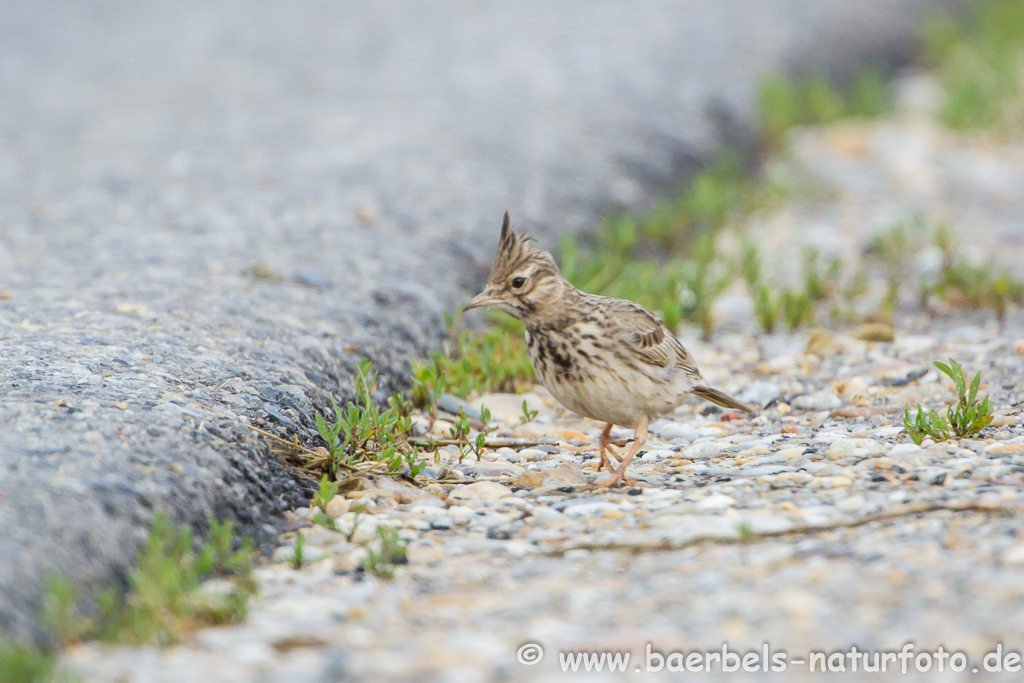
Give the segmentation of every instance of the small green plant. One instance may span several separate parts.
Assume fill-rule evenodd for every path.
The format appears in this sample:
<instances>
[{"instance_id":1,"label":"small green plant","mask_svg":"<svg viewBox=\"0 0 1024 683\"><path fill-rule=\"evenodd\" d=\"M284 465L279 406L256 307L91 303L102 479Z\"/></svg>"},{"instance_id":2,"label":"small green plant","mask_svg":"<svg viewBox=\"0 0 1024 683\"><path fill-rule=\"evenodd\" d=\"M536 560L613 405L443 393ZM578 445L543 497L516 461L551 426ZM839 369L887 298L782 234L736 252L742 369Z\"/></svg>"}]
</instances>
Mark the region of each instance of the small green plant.
<instances>
[{"instance_id":1,"label":"small green plant","mask_svg":"<svg viewBox=\"0 0 1024 683\"><path fill-rule=\"evenodd\" d=\"M367 554L360 567L365 571L385 579L393 579L396 565L407 563L406 550L399 537L398 530L392 527L379 526L377 530L379 549L369 546L367 548Z\"/></svg>"},{"instance_id":2,"label":"small green plant","mask_svg":"<svg viewBox=\"0 0 1024 683\"><path fill-rule=\"evenodd\" d=\"M50 683L55 680L56 660L55 653L47 649L10 642L0 641L0 683Z\"/></svg>"},{"instance_id":3,"label":"small green plant","mask_svg":"<svg viewBox=\"0 0 1024 683\"><path fill-rule=\"evenodd\" d=\"M340 483L330 481L329 477L325 474L321 478L318 491L314 493L312 504L315 507L325 512L329 503L337 494L340 487Z\"/></svg>"},{"instance_id":4,"label":"small green plant","mask_svg":"<svg viewBox=\"0 0 1024 683\"><path fill-rule=\"evenodd\" d=\"M79 613L79 597L77 589L71 581L64 576L52 575L45 585L43 602L39 612L40 622L46 629L58 647L64 647L80 640L94 628L94 621Z\"/></svg>"},{"instance_id":5,"label":"small green plant","mask_svg":"<svg viewBox=\"0 0 1024 683\"><path fill-rule=\"evenodd\" d=\"M560 249L563 275L574 285L587 292L634 300L659 315L670 329L676 329L683 319L698 325L706 337L711 333L713 322L710 312L713 301L729 281L729 274L716 253L714 238L731 217L751 211L768 200L771 194L764 187L745 181L738 155L726 153L717 162L698 172L676 198L660 202L651 212L643 216L617 215L606 218L588 250L582 250L570 238L563 238Z\"/></svg>"},{"instance_id":6,"label":"small green plant","mask_svg":"<svg viewBox=\"0 0 1024 683\"><path fill-rule=\"evenodd\" d=\"M944 417L932 410L927 410L918 405L915 419L911 419L908 408L905 408L903 422L908 435L918 446L926 436L941 442L954 436L960 438L969 438L975 436L993 420L991 404L988 395L980 402L977 397L981 379L980 372L976 374L968 386L962 366L953 359L947 364L935 361L935 366L953 381L957 392L957 402L949 406Z\"/></svg>"},{"instance_id":7,"label":"small green plant","mask_svg":"<svg viewBox=\"0 0 1024 683\"><path fill-rule=\"evenodd\" d=\"M234 531L232 523L211 524L210 539L197 553L193 548L193 536L188 530L175 528L165 516L156 515L148 539L138 554L135 567L128 575L129 591L122 602L107 596L102 600L100 621L105 639L134 644L153 643L164 645L177 642L183 633L200 625L222 624L238 621L244 616L246 600L256 590L251 578L252 545L246 540L238 550L233 549ZM199 590L202 581L209 576L233 576L236 580L236 588L222 600L211 600L201 597Z\"/></svg>"},{"instance_id":8,"label":"small green plant","mask_svg":"<svg viewBox=\"0 0 1024 683\"><path fill-rule=\"evenodd\" d=\"M806 292L797 292L786 290L782 293L781 308L787 330L794 331L804 324L810 323L814 316L814 308L811 300Z\"/></svg>"},{"instance_id":9,"label":"small green plant","mask_svg":"<svg viewBox=\"0 0 1024 683\"><path fill-rule=\"evenodd\" d=\"M335 519L324 513L320 508L312 510L311 515L313 522L329 530L337 532L340 531Z\"/></svg>"},{"instance_id":10,"label":"small green plant","mask_svg":"<svg viewBox=\"0 0 1024 683\"><path fill-rule=\"evenodd\" d=\"M900 288L903 281L907 258L909 256L908 231L902 223L898 223L886 231L878 235L873 239L869 248L869 252L877 255L881 261L886 271L886 293L882 303L882 312L891 318L895 313L898 302Z\"/></svg>"},{"instance_id":11,"label":"small green plant","mask_svg":"<svg viewBox=\"0 0 1024 683\"><path fill-rule=\"evenodd\" d=\"M353 519L346 535L348 543L352 543L356 531L358 527L360 518L365 512L367 508L366 504L362 502L354 503L350 509L353 514Z\"/></svg>"},{"instance_id":12,"label":"small green plant","mask_svg":"<svg viewBox=\"0 0 1024 683\"><path fill-rule=\"evenodd\" d=\"M84 617L79 611L77 592L69 580L54 576L48 581L40 613L41 623L47 627L55 643L61 647L86 638L137 645L149 643L163 645L176 643L185 632L201 626L237 622L245 615L247 599L256 591L251 571L253 548L249 540L244 538L237 550L234 527L230 522L219 523L211 519L207 541L195 550L192 534L186 529L177 529L163 514L156 514L146 541L139 550L134 567L127 574L128 591L125 595L112 586L98 591L96 617ZM211 596L201 590L203 581L213 577L228 577L234 586L228 593Z\"/></svg>"},{"instance_id":13,"label":"small green plant","mask_svg":"<svg viewBox=\"0 0 1024 683\"><path fill-rule=\"evenodd\" d=\"M482 431L478 432L475 438L470 439L471 431L470 422L462 408L449 430L452 441L458 442L459 454L459 462L461 463L465 456L471 451L478 459L486 444L487 424L491 419L490 411L484 406L481 410L481 419L484 426Z\"/></svg>"},{"instance_id":14,"label":"small green plant","mask_svg":"<svg viewBox=\"0 0 1024 683\"><path fill-rule=\"evenodd\" d=\"M684 309L687 318L693 321L700 327L704 340L710 340L714 324L712 309L714 301L729 284L728 274L723 271L716 275L713 270L716 259L716 253L713 236L707 233L698 238L694 246L694 259L684 281Z\"/></svg>"},{"instance_id":15,"label":"small green plant","mask_svg":"<svg viewBox=\"0 0 1024 683\"><path fill-rule=\"evenodd\" d=\"M905 407L903 418L904 429L915 444L920 445L924 438L931 438L936 441L943 441L950 438L949 426L947 421L935 411L918 405L915 414L912 418L909 412L909 406Z\"/></svg>"},{"instance_id":16,"label":"small green plant","mask_svg":"<svg viewBox=\"0 0 1024 683\"><path fill-rule=\"evenodd\" d=\"M825 264L821 264L820 252L808 246L804 251L805 266L804 271L804 292L809 301L816 302L828 299L838 288L838 278L841 264L837 258L832 258Z\"/></svg>"},{"instance_id":17,"label":"small green plant","mask_svg":"<svg viewBox=\"0 0 1024 683\"><path fill-rule=\"evenodd\" d=\"M300 570L304 567L305 563L304 549L305 543L305 537L303 533L297 531L293 547L293 551L289 559L289 566L295 570Z\"/></svg>"},{"instance_id":18,"label":"small green plant","mask_svg":"<svg viewBox=\"0 0 1024 683\"><path fill-rule=\"evenodd\" d=\"M506 314L497 311L488 313L489 328L481 331L458 330L458 316L448 318L451 343L446 350L434 353L428 361L413 363L414 384L411 397L415 404L430 410L442 392L465 398L473 392L516 391L532 386L533 370L526 351L523 324Z\"/></svg>"},{"instance_id":19,"label":"small green plant","mask_svg":"<svg viewBox=\"0 0 1024 683\"><path fill-rule=\"evenodd\" d=\"M878 70L869 68L860 72L844 93L832 85L826 77L820 74L794 79L783 76L773 76L765 79L761 85L758 110L761 138L770 148L776 149L781 145L787 131L798 125L818 125L827 124L847 117L875 117L884 113L890 106L892 98L891 89Z\"/></svg>"},{"instance_id":20,"label":"small green plant","mask_svg":"<svg viewBox=\"0 0 1024 683\"><path fill-rule=\"evenodd\" d=\"M1024 52L1024 4L1019 0L992 0L974 4L971 19L963 24L944 14L936 15L924 25L923 40L927 61L936 68L945 91L945 99L940 114L941 120L954 129L989 127L1020 128L1024 120L1022 105L1024 98L1024 70L1021 65Z\"/></svg>"},{"instance_id":21,"label":"small green plant","mask_svg":"<svg viewBox=\"0 0 1024 683\"><path fill-rule=\"evenodd\" d=\"M529 409L525 398L522 403L522 413L520 417L520 424L526 424L533 421L538 416L538 411Z\"/></svg>"},{"instance_id":22,"label":"small green plant","mask_svg":"<svg viewBox=\"0 0 1024 683\"><path fill-rule=\"evenodd\" d=\"M933 281L922 280L919 287L919 299L926 309L932 296L936 296L952 305L976 308L991 308L1002 325L1010 304L1024 305L1024 281L1014 277L1008 271L996 269L992 263L974 264L960 253L959 241L945 224L938 226L934 232L934 243L943 253L941 270L937 279Z\"/></svg>"},{"instance_id":23,"label":"small green plant","mask_svg":"<svg viewBox=\"0 0 1024 683\"><path fill-rule=\"evenodd\" d=\"M754 299L755 309L755 315L760 326L763 332L770 335L774 332L778 318L780 303L771 293L767 285L761 283L757 285Z\"/></svg>"},{"instance_id":24,"label":"small green plant","mask_svg":"<svg viewBox=\"0 0 1024 683\"><path fill-rule=\"evenodd\" d=\"M236 622L245 616L247 600L255 591L252 569L253 546L250 540L244 538L239 545L232 523L210 520L206 542L196 548L190 531L177 528L163 514L156 514L146 541L138 552L135 565L127 574L127 593L111 586L97 591L95 617L86 617L81 613L77 589L67 578L54 575L47 580L40 612L40 622L48 631L54 645L61 648L82 640L93 638L105 641L138 645L147 644L166 645L178 642L184 633L198 627ZM55 673L56 654L49 649L0 642L0 683L41 683L65 679ZM204 580L214 577L228 577L232 589L226 593L207 593L202 590Z\"/></svg>"},{"instance_id":25,"label":"small green plant","mask_svg":"<svg viewBox=\"0 0 1024 683\"><path fill-rule=\"evenodd\" d=\"M377 377L370 362L365 359L360 363L355 379L355 398L343 409L333 402L334 422L329 424L322 414L317 413L315 420L320 435L327 445L329 456L327 466L329 476L334 476L339 467L350 466L365 462L385 462L389 474L416 476L427 466L421 461L417 449L408 442L412 426L410 403L399 394L393 394L386 409L379 408L374 402L372 393Z\"/></svg>"},{"instance_id":26,"label":"small green plant","mask_svg":"<svg viewBox=\"0 0 1024 683\"><path fill-rule=\"evenodd\" d=\"M744 237L741 246L740 258L738 266L739 270L747 285L753 293L761 283L761 275L762 267L760 251L756 243L748 237Z\"/></svg>"},{"instance_id":27,"label":"small green plant","mask_svg":"<svg viewBox=\"0 0 1024 683\"><path fill-rule=\"evenodd\" d=\"M957 390L958 400L956 404L951 405L947 412L947 419L954 434L962 438L968 438L976 435L983 429L990 424L993 418L989 397L985 396L981 401L977 401L977 394L980 386L981 376L980 372L976 373L968 387L962 367L951 357L949 365L936 361L935 366L953 381Z\"/></svg>"},{"instance_id":28,"label":"small green plant","mask_svg":"<svg viewBox=\"0 0 1024 683\"><path fill-rule=\"evenodd\" d=\"M447 379L441 375L441 368L438 362L413 362L413 385L409 392L410 399L415 407L425 410L433 421L437 419L437 400L448 390Z\"/></svg>"}]
</instances>

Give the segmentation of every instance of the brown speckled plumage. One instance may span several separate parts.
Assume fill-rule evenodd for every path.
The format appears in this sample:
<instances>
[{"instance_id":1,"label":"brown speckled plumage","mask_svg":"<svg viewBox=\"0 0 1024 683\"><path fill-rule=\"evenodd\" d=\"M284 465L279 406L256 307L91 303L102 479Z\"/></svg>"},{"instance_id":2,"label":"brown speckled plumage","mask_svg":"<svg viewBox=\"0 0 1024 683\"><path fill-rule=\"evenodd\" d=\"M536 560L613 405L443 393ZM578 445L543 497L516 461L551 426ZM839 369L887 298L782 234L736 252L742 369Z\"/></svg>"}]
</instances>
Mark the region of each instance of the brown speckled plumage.
<instances>
[{"instance_id":1,"label":"brown speckled plumage","mask_svg":"<svg viewBox=\"0 0 1024 683\"><path fill-rule=\"evenodd\" d=\"M563 406L581 415L607 423L601 439L601 465L610 467L606 455L611 424L637 429L635 443L607 484L622 481L626 467L645 439L648 422L677 408L689 392L723 407L750 412L748 406L705 384L692 358L668 327L656 316L635 302L585 293L572 286L562 276L551 254L531 246L527 236L515 233L505 213L498 253L485 289L467 305L466 310L487 305L503 310L525 323L528 351L538 379Z\"/></svg>"}]
</instances>

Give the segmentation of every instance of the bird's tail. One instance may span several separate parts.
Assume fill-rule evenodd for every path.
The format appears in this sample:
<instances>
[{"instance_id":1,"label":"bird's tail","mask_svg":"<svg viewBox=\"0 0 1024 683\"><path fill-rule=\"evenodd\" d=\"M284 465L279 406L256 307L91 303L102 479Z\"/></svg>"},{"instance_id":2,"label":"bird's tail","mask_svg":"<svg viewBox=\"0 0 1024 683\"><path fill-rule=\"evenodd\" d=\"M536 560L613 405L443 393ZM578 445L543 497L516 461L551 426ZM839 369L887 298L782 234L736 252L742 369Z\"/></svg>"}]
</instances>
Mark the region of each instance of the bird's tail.
<instances>
[{"instance_id":1,"label":"bird's tail","mask_svg":"<svg viewBox=\"0 0 1024 683\"><path fill-rule=\"evenodd\" d=\"M691 393L707 401L724 408L733 409L749 413L755 412L752 408L717 389L706 385L699 385L692 389Z\"/></svg>"}]
</instances>

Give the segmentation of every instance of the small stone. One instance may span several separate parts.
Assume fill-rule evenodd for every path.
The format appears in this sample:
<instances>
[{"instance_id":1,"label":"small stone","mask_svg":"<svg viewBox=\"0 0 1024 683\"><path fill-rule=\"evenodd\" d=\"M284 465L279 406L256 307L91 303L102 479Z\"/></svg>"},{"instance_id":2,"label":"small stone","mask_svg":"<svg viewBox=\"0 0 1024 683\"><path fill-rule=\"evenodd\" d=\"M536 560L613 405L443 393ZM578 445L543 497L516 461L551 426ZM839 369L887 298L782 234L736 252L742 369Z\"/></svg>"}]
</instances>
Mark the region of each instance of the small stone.
<instances>
[{"instance_id":1,"label":"small stone","mask_svg":"<svg viewBox=\"0 0 1024 683\"><path fill-rule=\"evenodd\" d=\"M658 427L656 433L661 439L668 441L676 439L680 439L691 442L698 438L698 431L692 426L675 422L668 422Z\"/></svg>"},{"instance_id":2,"label":"small stone","mask_svg":"<svg viewBox=\"0 0 1024 683\"><path fill-rule=\"evenodd\" d=\"M329 502L326 507L326 513L329 517L336 518L340 517L344 514L349 511L351 502L347 499L340 496L334 496Z\"/></svg>"},{"instance_id":3,"label":"small stone","mask_svg":"<svg viewBox=\"0 0 1024 683\"><path fill-rule=\"evenodd\" d=\"M504 461L496 460L481 460L477 465L477 467L491 470L497 473L512 474L520 474L524 472L524 468L520 465Z\"/></svg>"},{"instance_id":4,"label":"small stone","mask_svg":"<svg viewBox=\"0 0 1024 683\"><path fill-rule=\"evenodd\" d=\"M840 352L842 348L835 336L825 330L817 329L810 333L807 345L805 349L805 354L812 354L824 359L830 358Z\"/></svg>"},{"instance_id":5,"label":"small stone","mask_svg":"<svg viewBox=\"0 0 1024 683\"><path fill-rule=\"evenodd\" d=\"M876 441L865 439L839 439L830 445L826 453L826 457L830 460L839 460L848 457L864 457L881 453L885 450L884 446Z\"/></svg>"},{"instance_id":6,"label":"small stone","mask_svg":"<svg viewBox=\"0 0 1024 683\"><path fill-rule=\"evenodd\" d=\"M445 508L445 502L438 498L433 496L427 496L416 500L409 504L411 509L423 508L434 509L441 509Z\"/></svg>"},{"instance_id":7,"label":"small stone","mask_svg":"<svg viewBox=\"0 0 1024 683\"><path fill-rule=\"evenodd\" d=\"M992 455L1009 455L1020 454L1024 449L1021 443L994 443L989 445L985 449L985 453Z\"/></svg>"},{"instance_id":8,"label":"small stone","mask_svg":"<svg viewBox=\"0 0 1024 683\"><path fill-rule=\"evenodd\" d=\"M329 529L319 525L300 530L299 533L303 533L305 544L309 546L330 546L336 543L344 540L344 536L338 532Z\"/></svg>"},{"instance_id":9,"label":"small stone","mask_svg":"<svg viewBox=\"0 0 1024 683\"><path fill-rule=\"evenodd\" d=\"M936 346L937 340L933 337L921 335L901 335L899 340L895 342L894 349L900 353L907 356L924 353L931 350Z\"/></svg>"},{"instance_id":10,"label":"small stone","mask_svg":"<svg viewBox=\"0 0 1024 683\"><path fill-rule=\"evenodd\" d=\"M447 509L448 516L457 524L465 523L475 515L475 510L469 507L458 505L453 505Z\"/></svg>"},{"instance_id":11,"label":"small stone","mask_svg":"<svg viewBox=\"0 0 1024 683\"><path fill-rule=\"evenodd\" d=\"M685 449L684 453L684 457L692 461L709 460L718 457L721 451L720 447L714 443L700 443Z\"/></svg>"},{"instance_id":12,"label":"small stone","mask_svg":"<svg viewBox=\"0 0 1024 683\"><path fill-rule=\"evenodd\" d=\"M865 503L865 499L862 495L854 494L841 499L836 504L837 508L846 512L853 512L859 510Z\"/></svg>"},{"instance_id":13,"label":"small stone","mask_svg":"<svg viewBox=\"0 0 1024 683\"><path fill-rule=\"evenodd\" d=\"M736 503L735 499L722 494L713 494L696 503L696 507L701 510L722 510L731 507Z\"/></svg>"},{"instance_id":14,"label":"small stone","mask_svg":"<svg viewBox=\"0 0 1024 683\"><path fill-rule=\"evenodd\" d=\"M791 373L797 366L797 362L795 356L789 355L778 356L769 360L759 364L757 370L762 373L769 374L774 374Z\"/></svg>"},{"instance_id":15,"label":"small stone","mask_svg":"<svg viewBox=\"0 0 1024 683\"><path fill-rule=\"evenodd\" d=\"M790 404L795 408L806 410L834 410L842 407L844 402L830 390L822 390L813 393L795 397Z\"/></svg>"},{"instance_id":16,"label":"small stone","mask_svg":"<svg viewBox=\"0 0 1024 683\"><path fill-rule=\"evenodd\" d=\"M532 521L539 525L545 525L564 522L566 519L562 513L549 506L537 506L532 512Z\"/></svg>"},{"instance_id":17,"label":"small stone","mask_svg":"<svg viewBox=\"0 0 1024 683\"><path fill-rule=\"evenodd\" d=\"M757 380L747 385L743 390L740 396L741 400L749 404L758 404L762 405L781 395L782 391L779 383L773 381Z\"/></svg>"},{"instance_id":18,"label":"small stone","mask_svg":"<svg viewBox=\"0 0 1024 683\"><path fill-rule=\"evenodd\" d=\"M563 463L557 467L545 470L529 470L520 475L515 485L522 487L539 488L549 489L567 486L575 487L587 485L588 480L584 472L573 463Z\"/></svg>"},{"instance_id":19,"label":"small stone","mask_svg":"<svg viewBox=\"0 0 1024 683\"><path fill-rule=\"evenodd\" d=\"M893 460L886 456L882 456L874 460L874 468L878 470L884 470L891 469L895 464Z\"/></svg>"},{"instance_id":20,"label":"small stone","mask_svg":"<svg viewBox=\"0 0 1024 683\"><path fill-rule=\"evenodd\" d=\"M351 545L335 553L332 559L332 566L335 571L345 572L354 571L361 565L368 554L368 550L364 547Z\"/></svg>"},{"instance_id":21,"label":"small stone","mask_svg":"<svg viewBox=\"0 0 1024 683\"><path fill-rule=\"evenodd\" d=\"M452 422L442 419L436 419L431 427L431 431L430 433L436 436L446 437L450 438L450 430L455 426Z\"/></svg>"},{"instance_id":22,"label":"small stone","mask_svg":"<svg viewBox=\"0 0 1024 683\"><path fill-rule=\"evenodd\" d=\"M354 529L352 530L351 537L352 541L359 544L366 543L375 539L377 535L377 530L380 524L377 518L373 516L363 516L358 519Z\"/></svg>"},{"instance_id":23,"label":"small stone","mask_svg":"<svg viewBox=\"0 0 1024 683\"><path fill-rule=\"evenodd\" d=\"M1020 544L1011 547L1004 552L1002 558L1005 564L1017 566L1024 566L1024 544Z\"/></svg>"},{"instance_id":24,"label":"small stone","mask_svg":"<svg viewBox=\"0 0 1024 683\"><path fill-rule=\"evenodd\" d=\"M800 471L795 472L782 472L775 475L774 474L776 481L792 483L798 485L803 485L811 481L813 477L808 472Z\"/></svg>"},{"instance_id":25,"label":"small stone","mask_svg":"<svg viewBox=\"0 0 1024 683\"><path fill-rule=\"evenodd\" d=\"M600 501L583 503L566 507L563 514L569 517L576 518L603 517L607 511L619 511L619 506L613 503Z\"/></svg>"},{"instance_id":26,"label":"small stone","mask_svg":"<svg viewBox=\"0 0 1024 683\"><path fill-rule=\"evenodd\" d=\"M891 343L895 340L895 330L893 326L885 323L869 322L857 326L854 330L852 336L863 341Z\"/></svg>"},{"instance_id":27,"label":"small stone","mask_svg":"<svg viewBox=\"0 0 1024 683\"><path fill-rule=\"evenodd\" d=\"M1001 509L1003 506L1003 501L1001 496L997 493L993 491L989 491L978 496L977 503L978 506L983 508L992 510Z\"/></svg>"},{"instance_id":28,"label":"small stone","mask_svg":"<svg viewBox=\"0 0 1024 683\"><path fill-rule=\"evenodd\" d=\"M456 504L461 501L466 500L483 500L496 499L512 495L512 491L507 487L496 482L488 481L480 481L470 484L461 484L454 487L448 495L447 500L450 504Z\"/></svg>"},{"instance_id":29,"label":"small stone","mask_svg":"<svg viewBox=\"0 0 1024 683\"><path fill-rule=\"evenodd\" d=\"M527 448L518 452L519 457L529 461L545 460L550 454L542 450L533 448Z\"/></svg>"},{"instance_id":30,"label":"small stone","mask_svg":"<svg viewBox=\"0 0 1024 683\"><path fill-rule=\"evenodd\" d=\"M855 377L843 383L838 388L841 396L848 401L851 401L854 397L862 395L867 395L868 391L868 386L866 381L860 377Z\"/></svg>"},{"instance_id":31,"label":"small stone","mask_svg":"<svg viewBox=\"0 0 1024 683\"><path fill-rule=\"evenodd\" d=\"M675 451L659 449L654 449L644 452L638 459L642 461L652 462L660 460L675 458L678 455Z\"/></svg>"},{"instance_id":32,"label":"small stone","mask_svg":"<svg viewBox=\"0 0 1024 683\"><path fill-rule=\"evenodd\" d=\"M791 407L788 403L781 402L775 406L776 413L781 416L788 415L791 411Z\"/></svg>"},{"instance_id":33,"label":"small stone","mask_svg":"<svg viewBox=\"0 0 1024 683\"><path fill-rule=\"evenodd\" d=\"M438 543L425 539L421 539L412 542L406 546L406 552L408 561L412 564L430 564L438 562L444 559L446 555L443 547Z\"/></svg>"},{"instance_id":34,"label":"small stone","mask_svg":"<svg viewBox=\"0 0 1024 683\"><path fill-rule=\"evenodd\" d=\"M303 562L304 564L318 561L326 557L326 552L320 547L309 545L304 545L302 555ZM276 548L271 558L277 562L290 563L294 561L295 555L295 545L289 545Z\"/></svg>"},{"instance_id":35,"label":"small stone","mask_svg":"<svg viewBox=\"0 0 1024 683\"><path fill-rule=\"evenodd\" d=\"M828 479L828 486L831 488L843 488L851 486L854 483L851 479L845 476L836 476Z\"/></svg>"},{"instance_id":36,"label":"small stone","mask_svg":"<svg viewBox=\"0 0 1024 683\"><path fill-rule=\"evenodd\" d=\"M924 466L927 462L927 457L925 451L921 447L914 444L898 444L891 449L887 455L889 460L896 464L907 467L919 467Z\"/></svg>"},{"instance_id":37,"label":"small stone","mask_svg":"<svg viewBox=\"0 0 1024 683\"><path fill-rule=\"evenodd\" d=\"M775 453L776 457L779 457L787 461L798 458L805 454L807 449L804 447L791 447L787 448L781 449Z\"/></svg>"}]
</instances>

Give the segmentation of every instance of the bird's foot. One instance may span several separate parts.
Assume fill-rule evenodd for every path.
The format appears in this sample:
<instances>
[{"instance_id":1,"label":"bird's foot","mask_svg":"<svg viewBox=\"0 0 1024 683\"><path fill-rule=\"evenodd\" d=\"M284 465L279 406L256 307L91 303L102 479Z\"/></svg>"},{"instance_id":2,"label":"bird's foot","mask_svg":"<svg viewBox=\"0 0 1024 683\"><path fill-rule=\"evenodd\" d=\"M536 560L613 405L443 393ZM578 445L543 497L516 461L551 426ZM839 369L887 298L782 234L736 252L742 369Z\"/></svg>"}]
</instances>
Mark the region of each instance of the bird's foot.
<instances>
[{"instance_id":1,"label":"bird's foot","mask_svg":"<svg viewBox=\"0 0 1024 683\"><path fill-rule=\"evenodd\" d=\"M597 471L601 471L602 468L610 472L614 471L616 467L613 467L612 462L607 453L607 447L602 447L600 450L600 462Z\"/></svg>"},{"instance_id":2,"label":"bird's foot","mask_svg":"<svg viewBox=\"0 0 1024 683\"><path fill-rule=\"evenodd\" d=\"M610 488L620 484L636 484L637 482L626 474L625 469L620 467L620 468L612 472L609 478L602 482L595 484L595 488Z\"/></svg>"}]
</instances>

